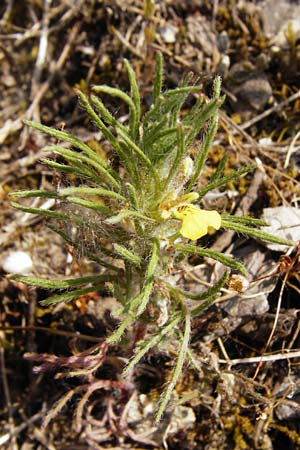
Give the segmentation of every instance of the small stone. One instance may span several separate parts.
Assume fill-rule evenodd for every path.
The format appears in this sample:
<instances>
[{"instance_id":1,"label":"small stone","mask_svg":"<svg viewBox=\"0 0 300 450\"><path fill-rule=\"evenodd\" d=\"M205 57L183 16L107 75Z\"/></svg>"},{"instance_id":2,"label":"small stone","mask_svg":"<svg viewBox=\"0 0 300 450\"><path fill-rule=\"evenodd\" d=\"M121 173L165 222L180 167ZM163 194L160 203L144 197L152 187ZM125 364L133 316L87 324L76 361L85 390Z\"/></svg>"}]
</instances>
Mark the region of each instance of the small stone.
<instances>
[{"instance_id":1,"label":"small stone","mask_svg":"<svg viewBox=\"0 0 300 450\"><path fill-rule=\"evenodd\" d=\"M2 264L2 267L5 272L13 274L22 274L27 273L31 271L33 266L33 262L29 254L22 251L14 251L9 254L4 260Z\"/></svg>"},{"instance_id":2,"label":"small stone","mask_svg":"<svg viewBox=\"0 0 300 450\"><path fill-rule=\"evenodd\" d=\"M259 144L259 145L266 146L270 146L274 145L274 143L270 137L264 137L258 140Z\"/></svg>"},{"instance_id":3,"label":"small stone","mask_svg":"<svg viewBox=\"0 0 300 450\"><path fill-rule=\"evenodd\" d=\"M168 26L161 27L159 30L160 35L163 40L166 44L172 44L176 42L176 36L178 32L178 28L172 25L166 25Z\"/></svg>"},{"instance_id":4,"label":"small stone","mask_svg":"<svg viewBox=\"0 0 300 450\"><path fill-rule=\"evenodd\" d=\"M265 295L261 294L254 298L245 298L247 299L236 298L236 297L224 302L223 308L231 317L235 317L242 318L247 317L260 316L268 312L269 308L269 304Z\"/></svg>"},{"instance_id":5,"label":"small stone","mask_svg":"<svg viewBox=\"0 0 300 450\"><path fill-rule=\"evenodd\" d=\"M275 411L276 411L276 415L277 417L280 421L284 420L299 419L300 415L300 407L299 403L295 401L286 400L281 402L280 402Z\"/></svg>"},{"instance_id":6,"label":"small stone","mask_svg":"<svg viewBox=\"0 0 300 450\"><path fill-rule=\"evenodd\" d=\"M263 227L262 226L261 231L268 233L275 237L279 239L283 239L292 241L296 243L300 240L300 213L299 209L295 207L283 206L278 206L280 207L266 208L263 211L263 219L267 222L269 226ZM290 246L286 245L262 241L263 245L269 249L273 251L281 252L285 252L289 250Z\"/></svg>"}]
</instances>

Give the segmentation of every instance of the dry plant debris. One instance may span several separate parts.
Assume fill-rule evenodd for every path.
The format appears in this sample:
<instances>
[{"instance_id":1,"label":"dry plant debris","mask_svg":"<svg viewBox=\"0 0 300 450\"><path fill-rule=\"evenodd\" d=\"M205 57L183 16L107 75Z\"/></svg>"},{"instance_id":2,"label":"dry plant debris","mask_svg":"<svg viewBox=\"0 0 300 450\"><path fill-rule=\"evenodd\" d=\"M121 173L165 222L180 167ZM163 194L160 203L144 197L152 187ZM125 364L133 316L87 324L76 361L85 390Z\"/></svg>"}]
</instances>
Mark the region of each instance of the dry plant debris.
<instances>
[{"instance_id":1,"label":"dry plant debris","mask_svg":"<svg viewBox=\"0 0 300 450\"><path fill-rule=\"evenodd\" d=\"M128 354L118 345L107 355L99 343L107 331L115 329L116 323L111 313L115 308L114 298L103 294L82 296L76 303L49 309L38 304L50 294L44 289L34 289L7 279L4 271L8 257L15 252L25 252L32 261L34 272L47 276L79 274L86 263L74 249L67 247L45 227L42 220L10 209L8 193L16 189L45 188L57 182L40 162L45 138L23 126L22 119L34 119L61 129L66 126L87 141L93 141L98 151L108 154L91 124L83 123L82 111L75 105L74 87L89 91L91 85L103 83L127 87L122 59L129 59L147 96L153 73L153 56L158 48L164 55L167 67L165 85L173 87L189 70L199 77L208 94L214 74L221 73L227 99L220 118L220 129L214 144L214 156L207 167L207 176L227 152L230 156L225 164L228 171L252 162L257 164L255 175L244 178L207 199L208 206L217 206L227 212L260 217L266 207L280 222L278 207L290 211L298 210L300 196L299 105L299 4L289 0L271 1L202 1L82 0L6 1L0 4L0 198L1 296L0 359L1 375L0 398L0 446L5 449L47 448L51 449L150 448L187 449L300 449L299 428L299 332L299 248L284 256L254 240L250 242L227 231L217 239L205 238L207 247L236 255L249 269L251 278L244 291L243 280L233 279L216 303L193 323L191 364L184 369L181 382L174 395L175 409L156 427L151 420L154 405L170 375L176 348L169 347L146 358L131 379L120 380L121 368ZM196 294L219 277L220 267L215 263L208 272L201 259L192 257L176 276L176 283L193 289ZM82 382L65 376L66 367L77 373L83 370ZM42 422L49 419L69 398L70 402L43 430ZM32 358L41 365L32 372ZM297 233L300 221L291 225Z\"/></svg>"}]
</instances>

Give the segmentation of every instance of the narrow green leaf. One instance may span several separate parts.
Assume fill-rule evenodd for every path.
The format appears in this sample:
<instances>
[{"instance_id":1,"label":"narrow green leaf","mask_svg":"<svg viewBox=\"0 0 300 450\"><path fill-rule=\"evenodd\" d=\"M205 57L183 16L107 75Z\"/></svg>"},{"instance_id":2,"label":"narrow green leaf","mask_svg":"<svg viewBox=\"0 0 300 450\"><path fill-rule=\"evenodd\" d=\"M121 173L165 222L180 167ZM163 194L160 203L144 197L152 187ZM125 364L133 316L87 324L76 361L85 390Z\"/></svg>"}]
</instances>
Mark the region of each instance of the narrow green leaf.
<instances>
[{"instance_id":1,"label":"narrow green leaf","mask_svg":"<svg viewBox=\"0 0 300 450\"><path fill-rule=\"evenodd\" d=\"M55 191L41 190L33 190L27 191L23 190L25 191L16 191L9 193L9 196L13 197L24 198L36 197L41 198L55 198L53 199L59 198L58 193Z\"/></svg>"},{"instance_id":2,"label":"narrow green leaf","mask_svg":"<svg viewBox=\"0 0 300 450\"><path fill-rule=\"evenodd\" d=\"M140 293L134 299L130 299L123 309L122 313L128 312L132 314L132 310L134 313L135 319L142 314L147 306L154 283L155 277L154 277L157 267L159 260L159 242L155 239L153 242L152 252L149 263L147 267L146 273L144 279L145 279L145 283Z\"/></svg>"},{"instance_id":3,"label":"narrow green leaf","mask_svg":"<svg viewBox=\"0 0 300 450\"><path fill-rule=\"evenodd\" d=\"M169 126L174 127L177 123L180 117L180 112L183 107L186 100L191 93L196 92L200 89L200 86L189 86L193 75L189 72L185 77L183 81L181 86L172 90L166 92L166 99L169 95L176 100L173 105L170 109L170 115ZM194 90L190 88L199 88Z\"/></svg>"},{"instance_id":4,"label":"narrow green leaf","mask_svg":"<svg viewBox=\"0 0 300 450\"><path fill-rule=\"evenodd\" d=\"M153 286L155 277L154 277L157 267L159 260L159 242L155 239L153 243L152 252L150 260L147 269L145 277L145 284L142 289L141 294L134 300L136 301L138 297L139 304L137 312L137 316L141 315L144 311L148 303Z\"/></svg>"},{"instance_id":5,"label":"narrow green leaf","mask_svg":"<svg viewBox=\"0 0 300 450\"><path fill-rule=\"evenodd\" d=\"M153 335L153 337L146 341L139 344L136 350L135 349L135 354L123 371L124 376L125 375L130 372L149 350L155 346L167 335L174 332L174 330L180 321L182 316L177 315L167 324L163 326L163 328Z\"/></svg>"},{"instance_id":6,"label":"narrow green leaf","mask_svg":"<svg viewBox=\"0 0 300 450\"><path fill-rule=\"evenodd\" d=\"M97 154L86 144L82 141L73 135L63 131L58 130L54 128L43 125L39 123L27 120L23 120L25 124L33 128L43 132L60 140L71 143L75 147L81 150L89 156L93 160L104 167L107 167L107 165L103 159Z\"/></svg>"},{"instance_id":7,"label":"narrow green leaf","mask_svg":"<svg viewBox=\"0 0 300 450\"><path fill-rule=\"evenodd\" d=\"M269 242L290 246L294 246L295 242L275 236L265 232L248 227L239 223L234 223L222 218L222 227L238 232L245 234L245 235L264 240Z\"/></svg>"},{"instance_id":8,"label":"narrow green leaf","mask_svg":"<svg viewBox=\"0 0 300 450\"><path fill-rule=\"evenodd\" d=\"M126 132L128 131L126 126L124 125L114 117L99 98L94 95L91 95L91 101L92 103L100 114L105 122L110 125L114 128L119 128Z\"/></svg>"},{"instance_id":9,"label":"narrow green leaf","mask_svg":"<svg viewBox=\"0 0 300 450\"><path fill-rule=\"evenodd\" d=\"M90 116L95 122L104 135L110 142L122 161L126 161L127 159L126 155L121 148L117 139L98 116L90 104L88 99L82 92L78 90L77 93L80 100L84 108L85 108L87 112ZM93 97L93 102L96 107L96 97Z\"/></svg>"},{"instance_id":10,"label":"narrow green leaf","mask_svg":"<svg viewBox=\"0 0 300 450\"><path fill-rule=\"evenodd\" d=\"M214 99L209 102L201 106L197 114L195 114L195 110L193 116L187 115L183 120L183 125L190 128L190 132L186 135L185 139L186 141L186 145L190 146L198 135L199 131L203 128L205 123L209 120L215 115L216 115L218 110L222 103L222 99ZM192 121L191 119L192 116Z\"/></svg>"},{"instance_id":11,"label":"narrow green leaf","mask_svg":"<svg viewBox=\"0 0 300 450\"><path fill-rule=\"evenodd\" d=\"M131 97L118 88L114 88L106 85L93 85L92 88L93 92L98 93L96 94L103 93L122 99L125 103L127 103L130 109L134 109L135 107L134 103Z\"/></svg>"},{"instance_id":12,"label":"narrow green leaf","mask_svg":"<svg viewBox=\"0 0 300 450\"><path fill-rule=\"evenodd\" d=\"M94 172L90 170L89 169L88 171L86 166L84 171L82 168L74 167L76 166L69 164L71 165L62 164L52 160L50 160L46 158L42 158L41 157L40 162L45 164L48 166L58 170L62 172L64 172L72 174L82 178L82 179L86 179L95 181L97 184L99 181L99 176Z\"/></svg>"},{"instance_id":13,"label":"narrow green leaf","mask_svg":"<svg viewBox=\"0 0 300 450\"><path fill-rule=\"evenodd\" d=\"M160 143L158 144L164 145L165 138L168 137L172 137L176 136L176 135L178 128L176 127L167 128L160 131L158 127L154 127L156 128L150 131L152 132L148 132L146 136L144 138L144 146L147 147L152 145L154 141ZM161 124L164 125L164 123Z\"/></svg>"},{"instance_id":14,"label":"narrow green leaf","mask_svg":"<svg viewBox=\"0 0 300 450\"><path fill-rule=\"evenodd\" d=\"M127 328L136 318L132 314L128 314L122 321L118 328L106 339L107 344L113 344L119 341Z\"/></svg>"},{"instance_id":15,"label":"narrow green leaf","mask_svg":"<svg viewBox=\"0 0 300 450\"><path fill-rule=\"evenodd\" d=\"M196 307L191 310L191 313L192 317L196 316L200 314L206 310L213 304L217 297L218 293L220 290L225 284L228 278L229 273L225 271L225 273L221 279L213 286L206 292L211 291L210 295L209 295L204 299L205 301Z\"/></svg>"},{"instance_id":16,"label":"narrow green leaf","mask_svg":"<svg viewBox=\"0 0 300 450\"><path fill-rule=\"evenodd\" d=\"M103 132L106 137L111 143L111 144L118 154L123 164L126 168L128 172L136 183L138 185L138 169L136 159L132 149L127 146L122 146L122 142L119 141L103 123ZM113 127L116 133L121 132L130 139L127 128L117 120L113 117L103 104L96 96L92 95L91 98L93 104L97 110L107 122L109 124Z\"/></svg>"},{"instance_id":17,"label":"narrow green leaf","mask_svg":"<svg viewBox=\"0 0 300 450\"><path fill-rule=\"evenodd\" d=\"M267 226L269 225L265 220L251 217L249 216L242 216L226 215L222 215L222 219L226 220L226 222L235 223L239 223L248 225L253 226Z\"/></svg>"},{"instance_id":18,"label":"narrow green leaf","mask_svg":"<svg viewBox=\"0 0 300 450\"><path fill-rule=\"evenodd\" d=\"M108 190L101 188L97 188L85 186L82 186L78 187L74 187L64 188L59 190L59 197L63 197L75 194L84 194L107 197L114 198L121 201L127 201L126 197L122 196L122 195L110 190Z\"/></svg>"},{"instance_id":19,"label":"narrow green leaf","mask_svg":"<svg viewBox=\"0 0 300 450\"><path fill-rule=\"evenodd\" d=\"M220 280L219 280L212 286L204 292L199 294L192 294L188 292L184 291L180 289L167 284L168 290L170 290L170 292L175 292L179 294L185 298L188 298L195 301L200 301L205 300L213 296L220 291L220 290L225 284L227 280L229 275L229 271L226 271Z\"/></svg>"},{"instance_id":20,"label":"narrow green leaf","mask_svg":"<svg viewBox=\"0 0 300 450\"><path fill-rule=\"evenodd\" d=\"M136 123L136 119L138 116L138 111L136 110L136 106L132 98L125 93L119 89L111 87L104 85L101 85L97 86L93 86L92 88L93 92L98 94L103 93L116 97L120 99L126 103L129 106L131 122L130 126L132 127L134 122L135 123Z\"/></svg>"},{"instance_id":21,"label":"narrow green leaf","mask_svg":"<svg viewBox=\"0 0 300 450\"><path fill-rule=\"evenodd\" d=\"M132 205L137 211L139 208L139 203L138 196L137 192L135 188L131 183L127 182L126 184L127 190L128 188L128 194ZM139 194L140 196L140 193Z\"/></svg>"},{"instance_id":22,"label":"narrow green leaf","mask_svg":"<svg viewBox=\"0 0 300 450\"><path fill-rule=\"evenodd\" d=\"M59 154L65 158L66 160L70 161L75 164L79 162L79 161L93 167L106 178L109 183L119 190L120 184L116 179L114 175L112 175L108 169L100 164L96 161L81 153L75 152L58 145L51 145L53 146L48 146L44 148L45 153L50 151ZM80 167L82 167L82 171L85 171L84 165Z\"/></svg>"},{"instance_id":23,"label":"narrow green leaf","mask_svg":"<svg viewBox=\"0 0 300 450\"><path fill-rule=\"evenodd\" d=\"M232 173L231 174L218 179L212 182L207 184L205 187L201 188L198 192L200 198L202 197L208 192L216 188L226 184L230 181L234 179L238 178L247 173L255 169L257 165L253 164L252 164L247 166L243 167Z\"/></svg>"},{"instance_id":24,"label":"narrow green leaf","mask_svg":"<svg viewBox=\"0 0 300 450\"><path fill-rule=\"evenodd\" d=\"M84 207L90 209L103 213L107 215L107 214L111 213L111 210L107 207L101 203L95 201L91 201L78 197L68 196L67 199L70 203L73 203Z\"/></svg>"},{"instance_id":25,"label":"narrow green leaf","mask_svg":"<svg viewBox=\"0 0 300 450\"><path fill-rule=\"evenodd\" d=\"M221 88L222 80L220 76L218 75L217 75L214 80L213 88L214 98L219 98L221 94Z\"/></svg>"},{"instance_id":26,"label":"narrow green leaf","mask_svg":"<svg viewBox=\"0 0 300 450\"><path fill-rule=\"evenodd\" d=\"M199 114L200 114L202 109L205 105L204 104L204 96L199 96L196 100L195 104L192 107L188 113L184 118L184 125L187 127L191 127L194 122L197 118Z\"/></svg>"},{"instance_id":27,"label":"narrow green leaf","mask_svg":"<svg viewBox=\"0 0 300 450\"><path fill-rule=\"evenodd\" d=\"M111 224L115 224L120 222L124 219L128 218L129 217L134 217L142 219L148 221L152 221L154 220L142 214L137 211L131 210L125 210L116 215L109 218L105 220L105 222Z\"/></svg>"},{"instance_id":28,"label":"narrow green leaf","mask_svg":"<svg viewBox=\"0 0 300 450\"><path fill-rule=\"evenodd\" d=\"M247 270L243 264L233 258L216 251L205 249L191 245L185 245L173 244L173 247L177 250L184 253L193 254L205 257L208 257L220 262L226 266L238 271L247 276Z\"/></svg>"},{"instance_id":29,"label":"narrow green leaf","mask_svg":"<svg viewBox=\"0 0 300 450\"><path fill-rule=\"evenodd\" d=\"M203 168L209 152L216 132L218 124L217 117L217 111L216 109L210 123L209 128L205 136L201 146L201 150L199 151L197 156L194 161L194 172L191 178L188 186L187 191L190 191L193 187L195 183L198 179L201 172Z\"/></svg>"},{"instance_id":30,"label":"narrow green leaf","mask_svg":"<svg viewBox=\"0 0 300 450\"><path fill-rule=\"evenodd\" d=\"M185 323L184 332L180 349L176 363L170 380L166 388L163 392L160 400L158 409L155 417L155 421L157 424L160 420L171 398L172 393L176 385L178 380L182 373L183 366L185 361L188 349L190 339L191 327L191 319L189 314L186 314L185 319Z\"/></svg>"},{"instance_id":31,"label":"narrow green leaf","mask_svg":"<svg viewBox=\"0 0 300 450\"><path fill-rule=\"evenodd\" d=\"M227 154L224 154L219 163L215 171L210 180L210 184L211 183L221 178L221 176L224 170L225 166L226 163L228 158Z\"/></svg>"},{"instance_id":32,"label":"narrow green leaf","mask_svg":"<svg viewBox=\"0 0 300 450\"><path fill-rule=\"evenodd\" d=\"M154 166L150 160L144 153L142 149L132 141L128 135L121 130L118 130L118 133L120 136L126 143L135 153L146 165L149 168L150 172L154 179L156 188L158 189L159 188L160 180Z\"/></svg>"},{"instance_id":33,"label":"narrow green leaf","mask_svg":"<svg viewBox=\"0 0 300 450\"><path fill-rule=\"evenodd\" d=\"M182 125L182 123L178 122L177 127L177 141L176 152L174 160L170 168L168 176L165 185L168 186L177 172L180 165L181 164L184 157L187 149L185 145L184 138L184 133Z\"/></svg>"},{"instance_id":34,"label":"narrow green leaf","mask_svg":"<svg viewBox=\"0 0 300 450\"><path fill-rule=\"evenodd\" d=\"M130 134L134 140L138 140L140 120L141 118L141 101L139 89L136 78L135 74L128 60L125 59L124 63L127 71L130 83L131 91L131 96L133 100L135 107L135 114L130 120L131 124L130 129Z\"/></svg>"},{"instance_id":35,"label":"narrow green leaf","mask_svg":"<svg viewBox=\"0 0 300 450\"><path fill-rule=\"evenodd\" d=\"M91 287L75 290L52 296L49 298L40 302L41 305L45 306L64 302L64 303L68 302L88 293L93 292L97 292L97 290L101 290L105 287L105 283L103 283L103 284Z\"/></svg>"},{"instance_id":36,"label":"narrow green leaf","mask_svg":"<svg viewBox=\"0 0 300 450\"><path fill-rule=\"evenodd\" d=\"M163 93L164 97L169 97L173 96L177 94L182 94L182 93L186 94L190 94L194 92L200 92L198 91L202 88L199 86L182 86L184 87L173 88L175 89L167 90L164 94Z\"/></svg>"},{"instance_id":37,"label":"narrow green leaf","mask_svg":"<svg viewBox=\"0 0 300 450\"><path fill-rule=\"evenodd\" d=\"M114 244L113 247L117 254L123 258L124 259L136 266L140 266L141 262L141 258L137 255L135 254L124 246L119 244Z\"/></svg>"},{"instance_id":38,"label":"narrow green leaf","mask_svg":"<svg viewBox=\"0 0 300 450\"><path fill-rule=\"evenodd\" d=\"M11 202L11 206L15 208L24 212L44 216L58 220L72 222L82 224L84 224L84 219L81 218L77 216L73 216L55 212L56 211L41 209L43 208L36 208L24 206L14 202Z\"/></svg>"},{"instance_id":39,"label":"narrow green leaf","mask_svg":"<svg viewBox=\"0 0 300 450\"><path fill-rule=\"evenodd\" d=\"M42 288L54 290L59 289L64 289L68 288L101 281L105 282L112 279L112 276L108 275L99 275L82 277L73 279L57 280L52 280L41 278L28 276L18 275L9 275L9 278L14 280L23 282L25 284Z\"/></svg>"}]
</instances>

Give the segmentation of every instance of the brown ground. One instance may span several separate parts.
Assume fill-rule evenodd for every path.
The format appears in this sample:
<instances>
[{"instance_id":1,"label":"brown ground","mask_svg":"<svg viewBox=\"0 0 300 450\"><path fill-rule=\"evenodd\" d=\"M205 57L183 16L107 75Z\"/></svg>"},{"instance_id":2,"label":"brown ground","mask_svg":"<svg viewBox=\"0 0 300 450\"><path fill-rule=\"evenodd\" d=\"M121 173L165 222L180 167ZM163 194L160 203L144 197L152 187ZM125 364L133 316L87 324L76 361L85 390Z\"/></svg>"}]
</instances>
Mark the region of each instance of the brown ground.
<instances>
[{"instance_id":1,"label":"brown ground","mask_svg":"<svg viewBox=\"0 0 300 450\"><path fill-rule=\"evenodd\" d=\"M120 376L121 349L116 349L97 375L107 383L96 390L84 406L84 413L78 414L78 405L89 385L73 378L53 379L59 368L68 367L70 355L89 349L115 325L108 311L115 306L113 298L100 299L100 295L52 308L41 308L38 303L50 294L45 290L29 288L5 277L5 261L13 251L22 250L32 258L34 275L51 277L77 275L81 267L71 249L46 227L44 221L11 208L8 193L18 189L47 188L57 181L39 160L48 138L25 127L22 120L27 118L70 131L84 139L97 141L97 134L76 102L74 87L87 91L93 83L129 88L122 62L125 57L133 64L146 102L152 80L154 53L159 49L165 57L165 86L174 87L189 70L197 76L209 95L214 74L221 73L226 101L220 115L220 127L208 165L209 172L227 151L229 157L226 170L233 170L254 160L259 164L255 173L231 185L217 206L233 213L260 216L264 207L296 207L300 197L299 104L300 35L299 2L290 0L238 1L220 0L156 1L154 11L147 12L143 0L7 0L0 3L0 179L1 223L0 336L0 448L9 449L164 449L300 449L300 403L299 360L293 352L299 349L300 327L299 255L294 251L284 261L290 269L281 276L264 279L253 297L244 299L237 295L210 308L193 326L192 348L197 358L196 365L187 367L175 394L181 402L172 413L167 413L159 427L154 426L152 413L170 366L172 349L154 352L140 365L134 377L123 385ZM213 248L235 254L245 261L253 279L268 271L274 274L281 253L266 248L259 243L227 232L209 245ZM72 400L45 428L41 422L63 394L77 390ZM204 277L200 261L191 261L183 276L186 284L195 285ZM38 373L34 375L32 363L23 358L25 351L50 355ZM269 338L276 317L277 324L273 337ZM260 358L270 339L263 363ZM281 301L280 313L276 316L277 301ZM293 227L299 230L300 216ZM217 265L210 270L216 276Z\"/></svg>"}]
</instances>

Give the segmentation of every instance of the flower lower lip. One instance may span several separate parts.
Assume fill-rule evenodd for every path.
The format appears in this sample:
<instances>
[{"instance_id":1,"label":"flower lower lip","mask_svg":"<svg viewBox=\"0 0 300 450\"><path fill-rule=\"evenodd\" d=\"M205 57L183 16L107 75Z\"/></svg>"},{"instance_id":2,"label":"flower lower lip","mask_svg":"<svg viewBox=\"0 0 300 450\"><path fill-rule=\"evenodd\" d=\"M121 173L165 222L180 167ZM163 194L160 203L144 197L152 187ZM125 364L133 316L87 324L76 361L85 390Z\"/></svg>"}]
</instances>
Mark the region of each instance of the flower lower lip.
<instances>
[{"instance_id":1,"label":"flower lower lip","mask_svg":"<svg viewBox=\"0 0 300 450\"><path fill-rule=\"evenodd\" d=\"M221 218L220 214L216 211L211 211L201 210L199 207L189 204L179 206L174 212L174 216L182 221L182 226L180 230L182 236L192 240L196 240L204 236L210 232L210 230L218 230L221 226Z\"/></svg>"}]
</instances>

